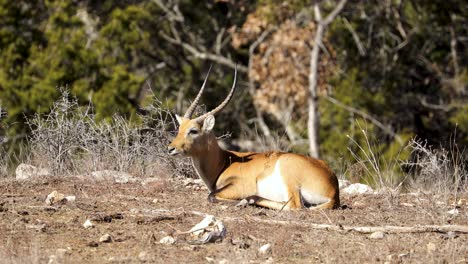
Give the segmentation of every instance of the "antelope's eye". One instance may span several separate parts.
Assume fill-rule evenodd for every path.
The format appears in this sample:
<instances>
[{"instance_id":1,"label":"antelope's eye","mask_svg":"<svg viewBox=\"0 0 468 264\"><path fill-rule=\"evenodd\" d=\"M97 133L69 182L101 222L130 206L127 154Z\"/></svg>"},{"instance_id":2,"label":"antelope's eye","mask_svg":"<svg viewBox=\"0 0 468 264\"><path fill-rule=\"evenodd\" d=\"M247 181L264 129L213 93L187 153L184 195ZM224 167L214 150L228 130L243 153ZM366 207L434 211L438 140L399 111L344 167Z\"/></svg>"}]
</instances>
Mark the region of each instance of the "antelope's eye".
<instances>
[{"instance_id":1,"label":"antelope's eye","mask_svg":"<svg viewBox=\"0 0 468 264\"><path fill-rule=\"evenodd\" d=\"M196 135L200 132L196 129L190 129L189 132L189 134L194 135Z\"/></svg>"}]
</instances>

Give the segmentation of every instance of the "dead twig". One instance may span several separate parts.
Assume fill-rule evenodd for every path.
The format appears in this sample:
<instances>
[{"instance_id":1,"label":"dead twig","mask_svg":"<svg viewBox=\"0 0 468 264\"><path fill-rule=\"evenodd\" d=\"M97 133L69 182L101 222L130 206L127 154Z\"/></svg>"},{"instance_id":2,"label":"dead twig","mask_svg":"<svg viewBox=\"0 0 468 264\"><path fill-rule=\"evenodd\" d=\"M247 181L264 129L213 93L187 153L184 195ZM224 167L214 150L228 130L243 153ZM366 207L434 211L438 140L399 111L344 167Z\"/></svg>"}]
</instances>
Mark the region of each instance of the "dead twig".
<instances>
[{"instance_id":1,"label":"dead twig","mask_svg":"<svg viewBox=\"0 0 468 264\"><path fill-rule=\"evenodd\" d=\"M318 224L310 223L299 221L285 221L279 220L263 219L255 217L249 217L249 221L260 223L282 225L296 225L300 226L314 229L330 231L347 232L354 232L366 234L373 233L378 231L388 233L426 233L430 232L445 233L449 232L468 233L468 226L462 225L432 225L410 226L348 226L325 224ZM224 218L223 221L240 221L242 222L246 220L239 218Z\"/></svg>"},{"instance_id":2,"label":"dead twig","mask_svg":"<svg viewBox=\"0 0 468 264\"><path fill-rule=\"evenodd\" d=\"M318 224L301 221L291 221L267 219L247 216L243 218L239 217L225 217L220 220L230 222L242 222L249 223L253 222L271 225L283 225L290 226L292 225L310 228L319 230L343 232L354 232L363 234L367 234L376 232L395 233L429 233L433 232L440 233L454 232L468 234L468 225L431 225L409 226L348 226L329 224ZM169 214L175 215L186 214L205 217L209 214L196 211L188 211L182 210L178 211L174 211L163 209L158 209L156 210L142 210L145 212L145 216L165 214L166 216ZM187 233L185 232L181 232L180 234Z\"/></svg>"}]
</instances>

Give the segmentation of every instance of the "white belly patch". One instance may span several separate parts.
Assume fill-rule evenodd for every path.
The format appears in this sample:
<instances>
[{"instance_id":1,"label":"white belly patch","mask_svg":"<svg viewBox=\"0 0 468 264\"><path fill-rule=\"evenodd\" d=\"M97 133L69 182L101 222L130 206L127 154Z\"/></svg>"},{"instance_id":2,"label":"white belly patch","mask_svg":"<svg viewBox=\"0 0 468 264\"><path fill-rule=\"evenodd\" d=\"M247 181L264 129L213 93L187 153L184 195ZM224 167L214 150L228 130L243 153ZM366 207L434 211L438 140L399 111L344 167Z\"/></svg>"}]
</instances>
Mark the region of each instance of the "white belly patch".
<instances>
[{"instance_id":1,"label":"white belly patch","mask_svg":"<svg viewBox=\"0 0 468 264\"><path fill-rule=\"evenodd\" d=\"M326 197L316 193L307 191L308 190L301 189L301 191L300 191L304 204L313 205L317 205L325 203L329 201L330 201L330 199Z\"/></svg>"},{"instance_id":2,"label":"white belly patch","mask_svg":"<svg viewBox=\"0 0 468 264\"><path fill-rule=\"evenodd\" d=\"M264 178L257 182L257 196L270 200L280 202L285 202L289 200L287 188L280 171L280 166L279 161L277 161L274 169L272 174Z\"/></svg>"}]
</instances>

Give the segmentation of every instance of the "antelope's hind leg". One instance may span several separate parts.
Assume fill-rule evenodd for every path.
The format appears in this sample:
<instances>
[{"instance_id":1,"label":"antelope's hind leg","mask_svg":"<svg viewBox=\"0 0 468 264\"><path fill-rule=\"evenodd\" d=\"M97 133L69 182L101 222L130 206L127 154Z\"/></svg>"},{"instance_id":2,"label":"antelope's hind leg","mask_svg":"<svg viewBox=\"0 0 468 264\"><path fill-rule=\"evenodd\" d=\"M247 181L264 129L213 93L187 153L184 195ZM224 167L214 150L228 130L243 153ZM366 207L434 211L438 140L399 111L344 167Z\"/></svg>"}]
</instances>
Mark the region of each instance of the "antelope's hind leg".
<instances>
[{"instance_id":1,"label":"antelope's hind leg","mask_svg":"<svg viewBox=\"0 0 468 264\"><path fill-rule=\"evenodd\" d=\"M301 209L302 205L300 197L298 193L291 193L290 197L291 197L288 201L284 202L280 202L271 200L257 196L251 196L245 199L250 202L248 203L251 204L251 200L253 200L253 204L263 207L278 210L292 210Z\"/></svg>"}]
</instances>

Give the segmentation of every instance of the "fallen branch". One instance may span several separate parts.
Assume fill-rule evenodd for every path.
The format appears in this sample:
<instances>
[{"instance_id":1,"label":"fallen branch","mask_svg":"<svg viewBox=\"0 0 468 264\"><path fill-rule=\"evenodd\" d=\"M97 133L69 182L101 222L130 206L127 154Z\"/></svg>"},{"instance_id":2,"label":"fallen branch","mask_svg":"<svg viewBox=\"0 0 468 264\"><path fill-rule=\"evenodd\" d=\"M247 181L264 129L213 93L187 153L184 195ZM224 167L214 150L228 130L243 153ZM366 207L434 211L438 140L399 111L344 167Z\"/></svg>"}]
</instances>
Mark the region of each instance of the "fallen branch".
<instances>
[{"instance_id":1,"label":"fallen branch","mask_svg":"<svg viewBox=\"0 0 468 264\"><path fill-rule=\"evenodd\" d=\"M327 224L319 224L309 223L301 221L288 221L264 219L259 218L255 217L249 217L248 221L253 221L259 223L282 225L295 225L314 229L330 231L349 232L354 232L366 234L373 233L378 231L388 233L426 233L430 232L445 233L449 232L468 233L468 226L462 225L432 225L410 226L347 226ZM225 218L222 220L229 221L240 221L242 222L247 220L238 218Z\"/></svg>"},{"instance_id":2,"label":"fallen branch","mask_svg":"<svg viewBox=\"0 0 468 264\"><path fill-rule=\"evenodd\" d=\"M454 232L468 234L468 225L431 225L409 226L348 226L329 224L318 224L301 221L293 221L266 219L246 216L245 218L235 217L225 217L221 218L221 221L232 222L243 222L248 223L253 222L271 225L299 226L319 230L343 232L354 232L364 234L368 234L376 232L393 233L429 233L433 232L440 233ZM144 209L142 210L138 210L138 213L143 213L144 216L149 217L161 217L161 215L167 216L172 214L178 217L185 215L192 215L206 217L208 214L196 211L186 211L182 209L178 211L174 211L163 209L156 209L152 210ZM140 214L131 214L131 216L143 216Z\"/></svg>"}]
</instances>

